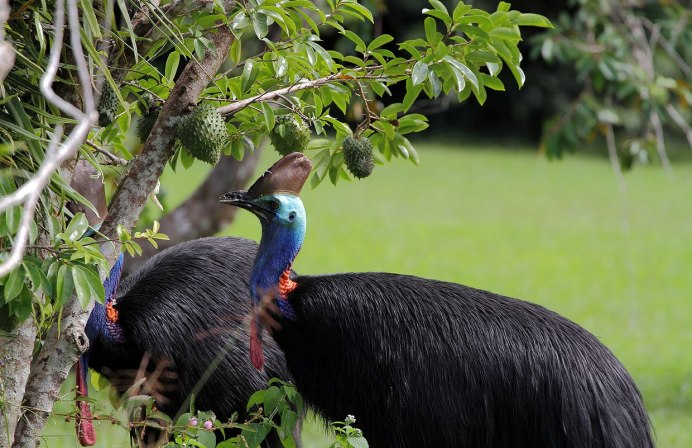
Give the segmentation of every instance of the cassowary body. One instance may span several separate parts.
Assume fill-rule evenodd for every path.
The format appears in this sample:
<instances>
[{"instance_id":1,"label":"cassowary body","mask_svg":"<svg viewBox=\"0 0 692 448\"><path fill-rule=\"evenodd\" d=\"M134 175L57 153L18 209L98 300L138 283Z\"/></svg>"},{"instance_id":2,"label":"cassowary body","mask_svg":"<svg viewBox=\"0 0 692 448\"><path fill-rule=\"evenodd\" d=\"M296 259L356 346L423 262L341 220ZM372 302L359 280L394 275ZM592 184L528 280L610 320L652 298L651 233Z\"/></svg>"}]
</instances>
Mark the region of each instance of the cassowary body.
<instances>
[{"instance_id":1,"label":"cassowary body","mask_svg":"<svg viewBox=\"0 0 692 448\"><path fill-rule=\"evenodd\" d=\"M253 210L262 223L262 238L251 281L260 316L274 328L273 337L285 353L288 367L303 398L330 420L340 420L353 413L372 448L443 447L543 448L652 447L650 423L635 383L612 353L591 334L569 320L540 306L457 284L387 273L357 273L317 276L298 276L288 280L288 271L304 239L305 215L295 179L306 179L310 162L301 155L291 154L278 162L248 190L226 194L221 201Z\"/></svg>"},{"instance_id":2,"label":"cassowary body","mask_svg":"<svg viewBox=\"0 0 692 448\"><path fill-rule=\"evenodd\" d=\"M164 375L174 373L175 379L164 382L156 404L158 409L171 416L187 411L190 397L194 393L196 409L213 411L222 422L238 411L242 422L248 399L253 392L266 386L268 378L290 379L283 356L276 346L269 347L265 372L258 372L248 360L247 328L249 312L248 280L257 246L254 242L237 238L205 238L179 244L154 256L138 270L118 284L113 307L96 306L87 325L90 347L87 353L89 367L105 375L122 393L130 386L143 358L149 357L149 375L162 362L165 367ZM108 318L110 307L118 314L114 324Z\"/></svg>"}]
</instances>

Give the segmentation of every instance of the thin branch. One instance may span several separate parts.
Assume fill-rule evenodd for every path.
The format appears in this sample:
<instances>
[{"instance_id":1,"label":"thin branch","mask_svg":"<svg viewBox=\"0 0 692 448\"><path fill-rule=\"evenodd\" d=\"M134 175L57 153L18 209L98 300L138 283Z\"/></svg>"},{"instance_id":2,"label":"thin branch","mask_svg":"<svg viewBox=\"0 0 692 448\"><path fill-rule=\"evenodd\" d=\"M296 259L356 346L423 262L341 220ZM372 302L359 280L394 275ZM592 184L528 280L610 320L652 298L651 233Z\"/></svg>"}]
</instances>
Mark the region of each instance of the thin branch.
<instances>
[{"instance_id":1,"label":"thin branch","mask_svg":"<svg viewBox=\"0 0 692 448\"><path fill-rule=\"evenodd\" d=\"M624 176L621 169L620 162L618 158L617 150L615 141L614 132L612 124L608 123L606 126L606 142L610 160L612 168L616 175L621 192L624 192L626 189L626 184Z\"/></svg>"},{"instance_id":2,"label":"thin branch","mask_svg":"<svg viewBox=\"0 0 692 448\"><path fill-rule=\"evenodd\" d=\"M90 140L86 140L86 144L92 148L96 151L102 154L111 160L115 165L126 166L128 163L128 161L122 158L118 157L101 147L97 145Z\"/></svg>"},{"instance_id":3,"label":"thin branch","mask_svg":"<svg viewBox=\"0 0 692 448\"><path fill-rule=\"evenodd\" d=\"M299 82L290 86L273 91L270 91L223 106L216 109L222 115L230 115L251 105L256 102L274 100L290 93L302 90L320 87L332 83L345 83L355 81L359 79L381 79L385 77L379 77L365 76L356 78L348 75L344 75L337 73L313 80Z\"/></svg>"},{"instance_id":4,"label":"thin branch","mask_svg":"<svg viewBox=\"0 0 692 448\"><path fill-rule=\"evenodd\" d=\"M663 167L668 174L672 174L672 169L665 148L664 135L661 122L658 113L654 111L649 117L651 126L653 127L654 133L656 140L656 147L659 158Z\"/></svg>"},{"instance_id":5,"label":"thin branch","mask_svg":"<svg viewBox=\"0 0 692 448\"><path fill-rule=\"evenodd\" d=\"M666 111L671 118L684 133L691 149L692 147L692 128L672 104L668 103L665 107Z\"/></svg>"}]
</instances>

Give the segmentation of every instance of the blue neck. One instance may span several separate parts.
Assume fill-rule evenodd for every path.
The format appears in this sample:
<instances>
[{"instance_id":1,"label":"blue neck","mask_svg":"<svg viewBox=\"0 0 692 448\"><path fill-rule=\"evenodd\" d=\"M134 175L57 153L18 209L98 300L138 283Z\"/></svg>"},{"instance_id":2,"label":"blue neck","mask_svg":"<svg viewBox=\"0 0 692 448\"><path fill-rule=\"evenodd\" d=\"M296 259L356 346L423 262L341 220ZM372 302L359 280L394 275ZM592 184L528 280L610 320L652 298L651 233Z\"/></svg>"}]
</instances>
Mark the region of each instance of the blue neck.
<instances>
[{"instance_id":1,"label":"blue neck","mask_svg":"<svg viewBox=\"0 0 692 448\"><path fill-rule=\"evenodd\" d=\"M279 217L287 213L283 210L279 211L279 216L270 220L262 220L262 236L251 275L251 287L254 300L259 301L263 292L277 286L281 275L290 268L302 245L305 236L306 222L304 209L299 197L284 195L281 202L289 210L295 213L295 219L290 223Z\"/></svg>"},{"instance_id":2,"label":"blue neck","mask_svg":"<svg viewBox=\"0 0 692 448\"><path fill-rule=\"evenodd\" d=\"M108 321L106 315L106 306L97 301L95 304L85 327L85 332L91 343L100 336L111 342L120 342L120 337L119 324ZM108 277L104 282L104 295L106 304L111 303L115 298L119 281L121 275L124 256L121 254L112 268Z\"/></svg>"}]
</instances>

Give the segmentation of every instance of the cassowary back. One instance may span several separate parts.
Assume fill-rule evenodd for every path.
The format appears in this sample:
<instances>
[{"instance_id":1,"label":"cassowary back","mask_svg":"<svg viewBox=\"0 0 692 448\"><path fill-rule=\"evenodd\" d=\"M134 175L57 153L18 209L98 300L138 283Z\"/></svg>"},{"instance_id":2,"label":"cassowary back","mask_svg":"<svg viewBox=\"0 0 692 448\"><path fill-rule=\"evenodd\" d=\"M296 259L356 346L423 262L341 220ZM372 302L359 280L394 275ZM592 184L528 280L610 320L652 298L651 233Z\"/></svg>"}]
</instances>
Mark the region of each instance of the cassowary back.
<instances>
[{"instance_id":1,"label":"cassowary back","mask_svg":"<svg viewBox=\"0 0 692 448\"><path fill-rule=\"evenodd\" d=\"M283 330L273 336L285 352L288 366L303 397L328 418L337 421L353 413L373 448L392 447L506 447L517 448L566 447L583 448L596 447L631 448L652 446L649 421L636 385L614 355L592 335L574 323L540 306L452 283L384 273L363 273L294 278L299 286L287 296L297 315L295 322L282 319Z\"/></svg>"},{"instance_id":2,"label":"cassowary back","mask_svg":"<svg viewBox=\"0 0 692 448\"><path fill-rule=\"evenodd\" d=\"M120 283L117 296L118 323L122 326L127 342L121 345L109 343L101 338L93 343L90 366L98 371L110 371L109 378L117 377L116 371L137 369L145 353L151 355L151 368L161 361L169 363L168 369L177 375L173 389L165 393L167 400L156 404L158 408L171 416L187 410L189 395L195 392L195 408L203 410L213 410L221 420L229 418L233 412L238 412L243 416L248 397L256 390L266 387L268 378L277 377L288 380L290 376L286 370L283 355L275 345L268 346L266 372L257 372L248 360L247 323L250 310L248 279L257 248L254 242L236 238L206 238L179 244L154 256L138 270Z\"/></svg>"}]
</instances>

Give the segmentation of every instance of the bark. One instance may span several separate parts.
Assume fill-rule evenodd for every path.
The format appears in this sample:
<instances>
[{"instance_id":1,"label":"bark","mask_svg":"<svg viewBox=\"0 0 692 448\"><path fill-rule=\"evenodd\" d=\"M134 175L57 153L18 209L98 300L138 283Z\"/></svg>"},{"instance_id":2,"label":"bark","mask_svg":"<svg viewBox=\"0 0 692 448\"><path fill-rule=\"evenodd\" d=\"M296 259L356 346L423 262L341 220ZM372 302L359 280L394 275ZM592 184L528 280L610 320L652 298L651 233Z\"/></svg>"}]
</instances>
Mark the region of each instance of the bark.
<instances>
[{"instance_id":1,"label":"bark","mask_svg":"<svg viewBox=\"0 0 692 448\"><path fill-rule=\"evenodd\" d=\"M0 337L0 408L2 419L0 426L0 447L9 447L12 442L14 431L21 413L21 406L24 392L29 375L35 338L37 330L34 320L30 318L22 322L14 331Z\"/></svg>"},{"instance_id":2,"label":"bark","mask_svg":"<svg viewBox=\"0 0 692 448\"><path fill-rule=\"evenodd\" d=\"M165 233L171 240L158 241L158 249L147 243L142 245L143 251L142 256L130 259L124 268L124 275L131 273L157 252L180 242L213 235L232 222L236 212L236 207L221 206L218 199L223 193L244 188L253 175L255 171L260 151L258 150L251 154L247 154L242 161L238 161L231 157L225 155L209 174L204 183L181 205L160 220L161 227L160 232Z\"/></svg>"},{"instance_id":3,"label":"bark","mask_svg":"<svg viewBox=\"0 0 692 448\"><path fill-rule=\"evenodd\" d=\"M214 43L215 51L207 53L200 63L189 63L176 83L141 153L132 163L129 171L119 186L109 208L109 214L100 231L110 238L117 238L116 225L121 224L130 231L145 205L148 196L154 189L167 161L172 155L175 136L175 125L197 100L203 90L210 82L228 53L233 38L228 28L220 28L204 36ZM56 400L61 386L78 356L89 347L83 329L93 304L83 310L74 296L63 309L60 331L55 324L50 330L45 342L32 368L25 394L23 418L17 426L14 447L35 446ZM119 243L104 243L100 249L112 266L120 250Z\"/></svg>"}]
</instances>

